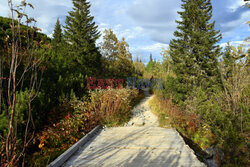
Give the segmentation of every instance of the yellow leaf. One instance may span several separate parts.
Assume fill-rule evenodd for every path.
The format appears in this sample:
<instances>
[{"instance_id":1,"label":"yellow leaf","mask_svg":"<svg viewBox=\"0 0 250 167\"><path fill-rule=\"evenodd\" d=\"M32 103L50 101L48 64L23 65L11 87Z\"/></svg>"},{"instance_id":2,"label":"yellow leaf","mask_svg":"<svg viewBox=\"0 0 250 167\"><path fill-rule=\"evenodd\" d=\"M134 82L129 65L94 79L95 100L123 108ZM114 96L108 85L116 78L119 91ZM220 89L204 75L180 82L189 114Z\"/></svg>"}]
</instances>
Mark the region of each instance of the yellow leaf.
<instances>
[{"instance_id":1,"label":"yellow leaf","mask_svg":"<svg viewBox=\"0 0 250 167\"><path fill-rule=\"evenodd\" d=\"M44 143L40 143L38 147L41 149L44 145Z\"/></svg>"}]
</instances>

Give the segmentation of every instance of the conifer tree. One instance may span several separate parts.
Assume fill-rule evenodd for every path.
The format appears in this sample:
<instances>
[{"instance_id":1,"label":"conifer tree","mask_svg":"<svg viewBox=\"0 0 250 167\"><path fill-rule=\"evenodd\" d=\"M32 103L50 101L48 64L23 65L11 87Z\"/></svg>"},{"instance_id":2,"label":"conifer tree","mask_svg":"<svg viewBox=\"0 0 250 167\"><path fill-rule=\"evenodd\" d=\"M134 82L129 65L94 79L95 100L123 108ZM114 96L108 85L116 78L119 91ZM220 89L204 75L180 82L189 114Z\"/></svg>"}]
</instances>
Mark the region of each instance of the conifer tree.
<instances>
[{"instance_id":1,"label":"conifer tree","mask_svg":"<svg viewBox=\"0 0 250 167\"><path fill-rule=\"evenodd\" d=\"M149 72L155 67L156 63L153 59L152 53L150 53L150 60L147 65L146 68L147 71Z\"/></svg>"},{"instance_id":2,"label":"conifer tree","mask_svg":"<svg viewBox=\"0 0 250 167\"><path fill-rule=\"evenodd\" d=\"M150 53L150 62L154 61L153 60L152 53Z\"/></svg>"},{"instance_id":3,"label":"conifer tree","mask_svg":"<svg viewBox=\"0 0 250 167\"><path fill-rule=\"evenodd\" d=\"M59 19L60 18L58 18L56 23L53 35L52 44L55 48L56 47L62 42L63 36L61 26Z\"/></svg>"},{"instance_id":4,"label":"conifer tree","mask_svg":"<svg viewBox=\"0 0 250 167\"><path fill-rule=\"evenodd\" d=\"M73 11L69 12L69 17L68 15L66 19L65 34L66 41L69 45L71 49L69 49L69 55L72 60L76 66L81 72L84 76L97 75L99 72L100 66L101 59L100 61L101 56L96 45L96 41L100 36L100 35L97 29L97 26L94 21L94 17L90 15L90 10L91 4L85 0L73 0Z\"/></svg>"},{"instance_id":5,"label":"conifer tree","mask_svg":"<svg viewBox=\"0 0 250 167\"><path fill-rule=\"evenodd\" d=\"M233 63L234 65L234 61L233 58L231 54L232 54L232 45L231 47L229 42L228 42L224 52L223 59L223 64L225 70L226 70L225 74L226 73L225 77L228 78L232 76L232 69L231 67Z\"/></svg>"},{"instance_id":6,"label":"conifer tree","mask_svg":"<svg viewBox=\"0 0 250 167\"><path fill-rule=\"evenodd\" d=\"M176 38L170 41L170 49L169 53L171 57L173 65L173 70L176 74L178 83L179 83L177 91L182 95L182 100L184 100L188 95L196 86L200 86L206 89L212 86L216 81L219 77L218 66L218 58L220 55L220 47L216 44L221 38L220 32L215 30L215 22L211 22L212 14L212 5L210 0L182 0L183 3L182 6L183 11L177 12L180 14L182 21L175 21L178 23L177 30L174 34Z\"/></svg>"}]
</instances>

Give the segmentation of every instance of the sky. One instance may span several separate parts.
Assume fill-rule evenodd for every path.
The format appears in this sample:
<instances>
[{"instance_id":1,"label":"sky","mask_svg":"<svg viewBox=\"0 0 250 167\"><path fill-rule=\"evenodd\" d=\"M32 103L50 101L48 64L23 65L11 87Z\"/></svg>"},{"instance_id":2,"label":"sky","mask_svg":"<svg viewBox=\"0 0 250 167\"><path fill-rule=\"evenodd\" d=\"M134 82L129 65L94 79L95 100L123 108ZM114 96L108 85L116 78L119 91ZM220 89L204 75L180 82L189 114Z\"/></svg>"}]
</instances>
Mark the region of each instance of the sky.
<instances>
[{"instance_id":1,"label":"sky","mask_svg":"<svg viewBox=\"0 0 250 167\"><path fill-rule=\"evenodd\" d=\"M180 20L180 18L176 11L181 11L181 0L89 0L91 3L91 15L95 16L95 21L98 26L100 32L102 32L106 29L111 28L120 40L123 36L130 45L130 51L133 55L134 58L139 57L144 63L148 63L150 53L152 53L154 59L161 61L161 53L163 49L167 49L170 41L174 36L173 35L177 25L174 20ZM213 16L212 20L216 20L216 30L220 30L224 38L218 43L222 46L225 46L228 41L233 45L240 45L244 39L250 35L250 27L245 23L250 20L250 8L242 7L244 0L211 0L213 7ZM50 36L52 36L55 23L58 17L63 25L64 23L68 12L72 10L73 5L71 0L26 0L34 6L34 10L27 10L28 14L37 20L36 26L42 29L42 32ZM8 4L8 0L0 0L0 16L8 17L10 14ZM14 4L19 2L22 0L14 0ZM98 41L99 45L102 41L101 37Z\"/></svg>"}]
</instances>

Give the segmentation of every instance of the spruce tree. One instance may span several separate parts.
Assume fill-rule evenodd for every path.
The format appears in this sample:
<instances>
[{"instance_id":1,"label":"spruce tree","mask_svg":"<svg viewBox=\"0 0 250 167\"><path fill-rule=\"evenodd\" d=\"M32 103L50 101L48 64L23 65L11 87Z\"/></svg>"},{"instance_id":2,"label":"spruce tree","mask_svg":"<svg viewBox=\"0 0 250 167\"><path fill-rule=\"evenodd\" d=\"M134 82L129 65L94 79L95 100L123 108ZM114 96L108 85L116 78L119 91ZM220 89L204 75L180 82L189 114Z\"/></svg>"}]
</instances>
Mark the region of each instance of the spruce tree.
<instances>
[{"instance_id":1,"label":"spruce tree","mask_svg":"<svg viewBox=\"0 0 250 167\"><path fill-rule=\"evenodd\" d=\"M152 53L150 53L150 62L154 61L153 60Z\"/></svg>"},{"instance_id":2,"label":"spruce tree","mask_svg":"<svg viewBox=\"0 0 250 167\"><path fill-rule=\"evenodd\" d=\"M149 72L155 68L156 63L153 59L152 53L150 53L150 60L147 65L146 68L147 71Z\"/></svg>"},{"instance_id":3,"label":"spruce tree","mask_svg":"<svg viewBox=\"0 0 250 167\"><path fill-rule=\"evenodd\" d=\"M52 44L55 48L56 47L62 42L63 36L61 26L59 19L60 18L58 18L55 26L53 35Z\"/></svg>"},{"instance_id":4,"label":"spruce tree","mask_svg":"<svg viewBox=\"0 0 250 167\"><path fill-rule=\"evenodd\" d=\"M215 22L211 22L212 14L212 5L210 0L182 0L183 3L182 6L183 11L177 13L181 15L181 21L176 21L178 24L177 28L178 30L174 32L175 39L171 40L170 45L170 49L169 53L171 57L173 65L173 70L177 77L177 83L179 83L177 93L178 91L180 100L185 100L195 87L202 87L205 89L211 88L216 81L219 77L218 66L218 58L220 55L220 47L216 44L221 38L220 32L215 30Z\"/></svg>"},{"instance_id":5,"label":"spruce tree","mask_svg":"<svg viewBox=\"0 0 250 167\"><path fill-rule=\"evenodd\" d=\"M98 75L101 63L101 56L96 45L96 41L100 36L100 35L97 29L97 26L94 21L94 17L90 15L90 10L91 4L85 0L73 0L73 11L69 12L69 17L68 15L66 19L65 34L65 38L68 44L70 49L68 54L74 63L74 64L81 72L85 76Z\"/></svg>"},{"instance_id":6,"label":"spruce tree","mask_svg":"<svg viewBox=\"0 0 250 167\"><path fill-rule=\"evenodd\" d=\"M232 65L234 64L234 60L232 56L232 45L231 47L229 42L228 42L223 55L223 59L221 63L222 63L225 74L226 79L229 79L227 78L232 77Z\"/></svg>"}]
</instances>

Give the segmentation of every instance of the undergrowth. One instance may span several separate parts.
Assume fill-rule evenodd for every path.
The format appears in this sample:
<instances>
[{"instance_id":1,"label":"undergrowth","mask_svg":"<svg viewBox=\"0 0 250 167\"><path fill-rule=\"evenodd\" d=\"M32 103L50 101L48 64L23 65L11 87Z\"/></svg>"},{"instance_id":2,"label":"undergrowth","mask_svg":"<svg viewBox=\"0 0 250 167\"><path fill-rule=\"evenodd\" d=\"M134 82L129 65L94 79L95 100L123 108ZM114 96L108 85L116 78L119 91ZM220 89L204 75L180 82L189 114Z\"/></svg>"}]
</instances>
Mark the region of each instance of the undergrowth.
<instances>
[{"instance_id":1,"label":"undergrowth","mask_svg":"<svg viewBox=\"0 0 250 167\"><path fill-rule=\"evenodd\" d=\"M196 116L193 114L180 111L176 106L174 106L171 99L167 100L165 100L159 97L155 96L154 97L149 103L152 110L158 117L160 122L160 126L163 127L167 128L172 127L178 130L181 134L190 139L202 149L206 149L210 147L215 142L214 137L208 125L203 123L199 122Z\"/></svg>"},{"instance_id":2,"label":"undergrowth","mask_svg":"<svg viewBox=\"0 0 250 167\"><path fill-rule=\"evenodd\" d=\"M79 100L74 97L69 101L64 101L63 108L68 109L68 114L60 121L52 126L47 128L38 134L33 143L33 148L30 150L35 150L35 152L31 153L27 159L26 166L46 166L69 148L86 134L92 130L95 127L100 124L107 127L120 126L124 124L129 121L131 115L130 111L132 107L138 103L143 97L143 93L135 89L132 90L128 89L111 89L109 90L97 90L89 92L89 96L83 98Z\"/></svg>"}]
</instances>

